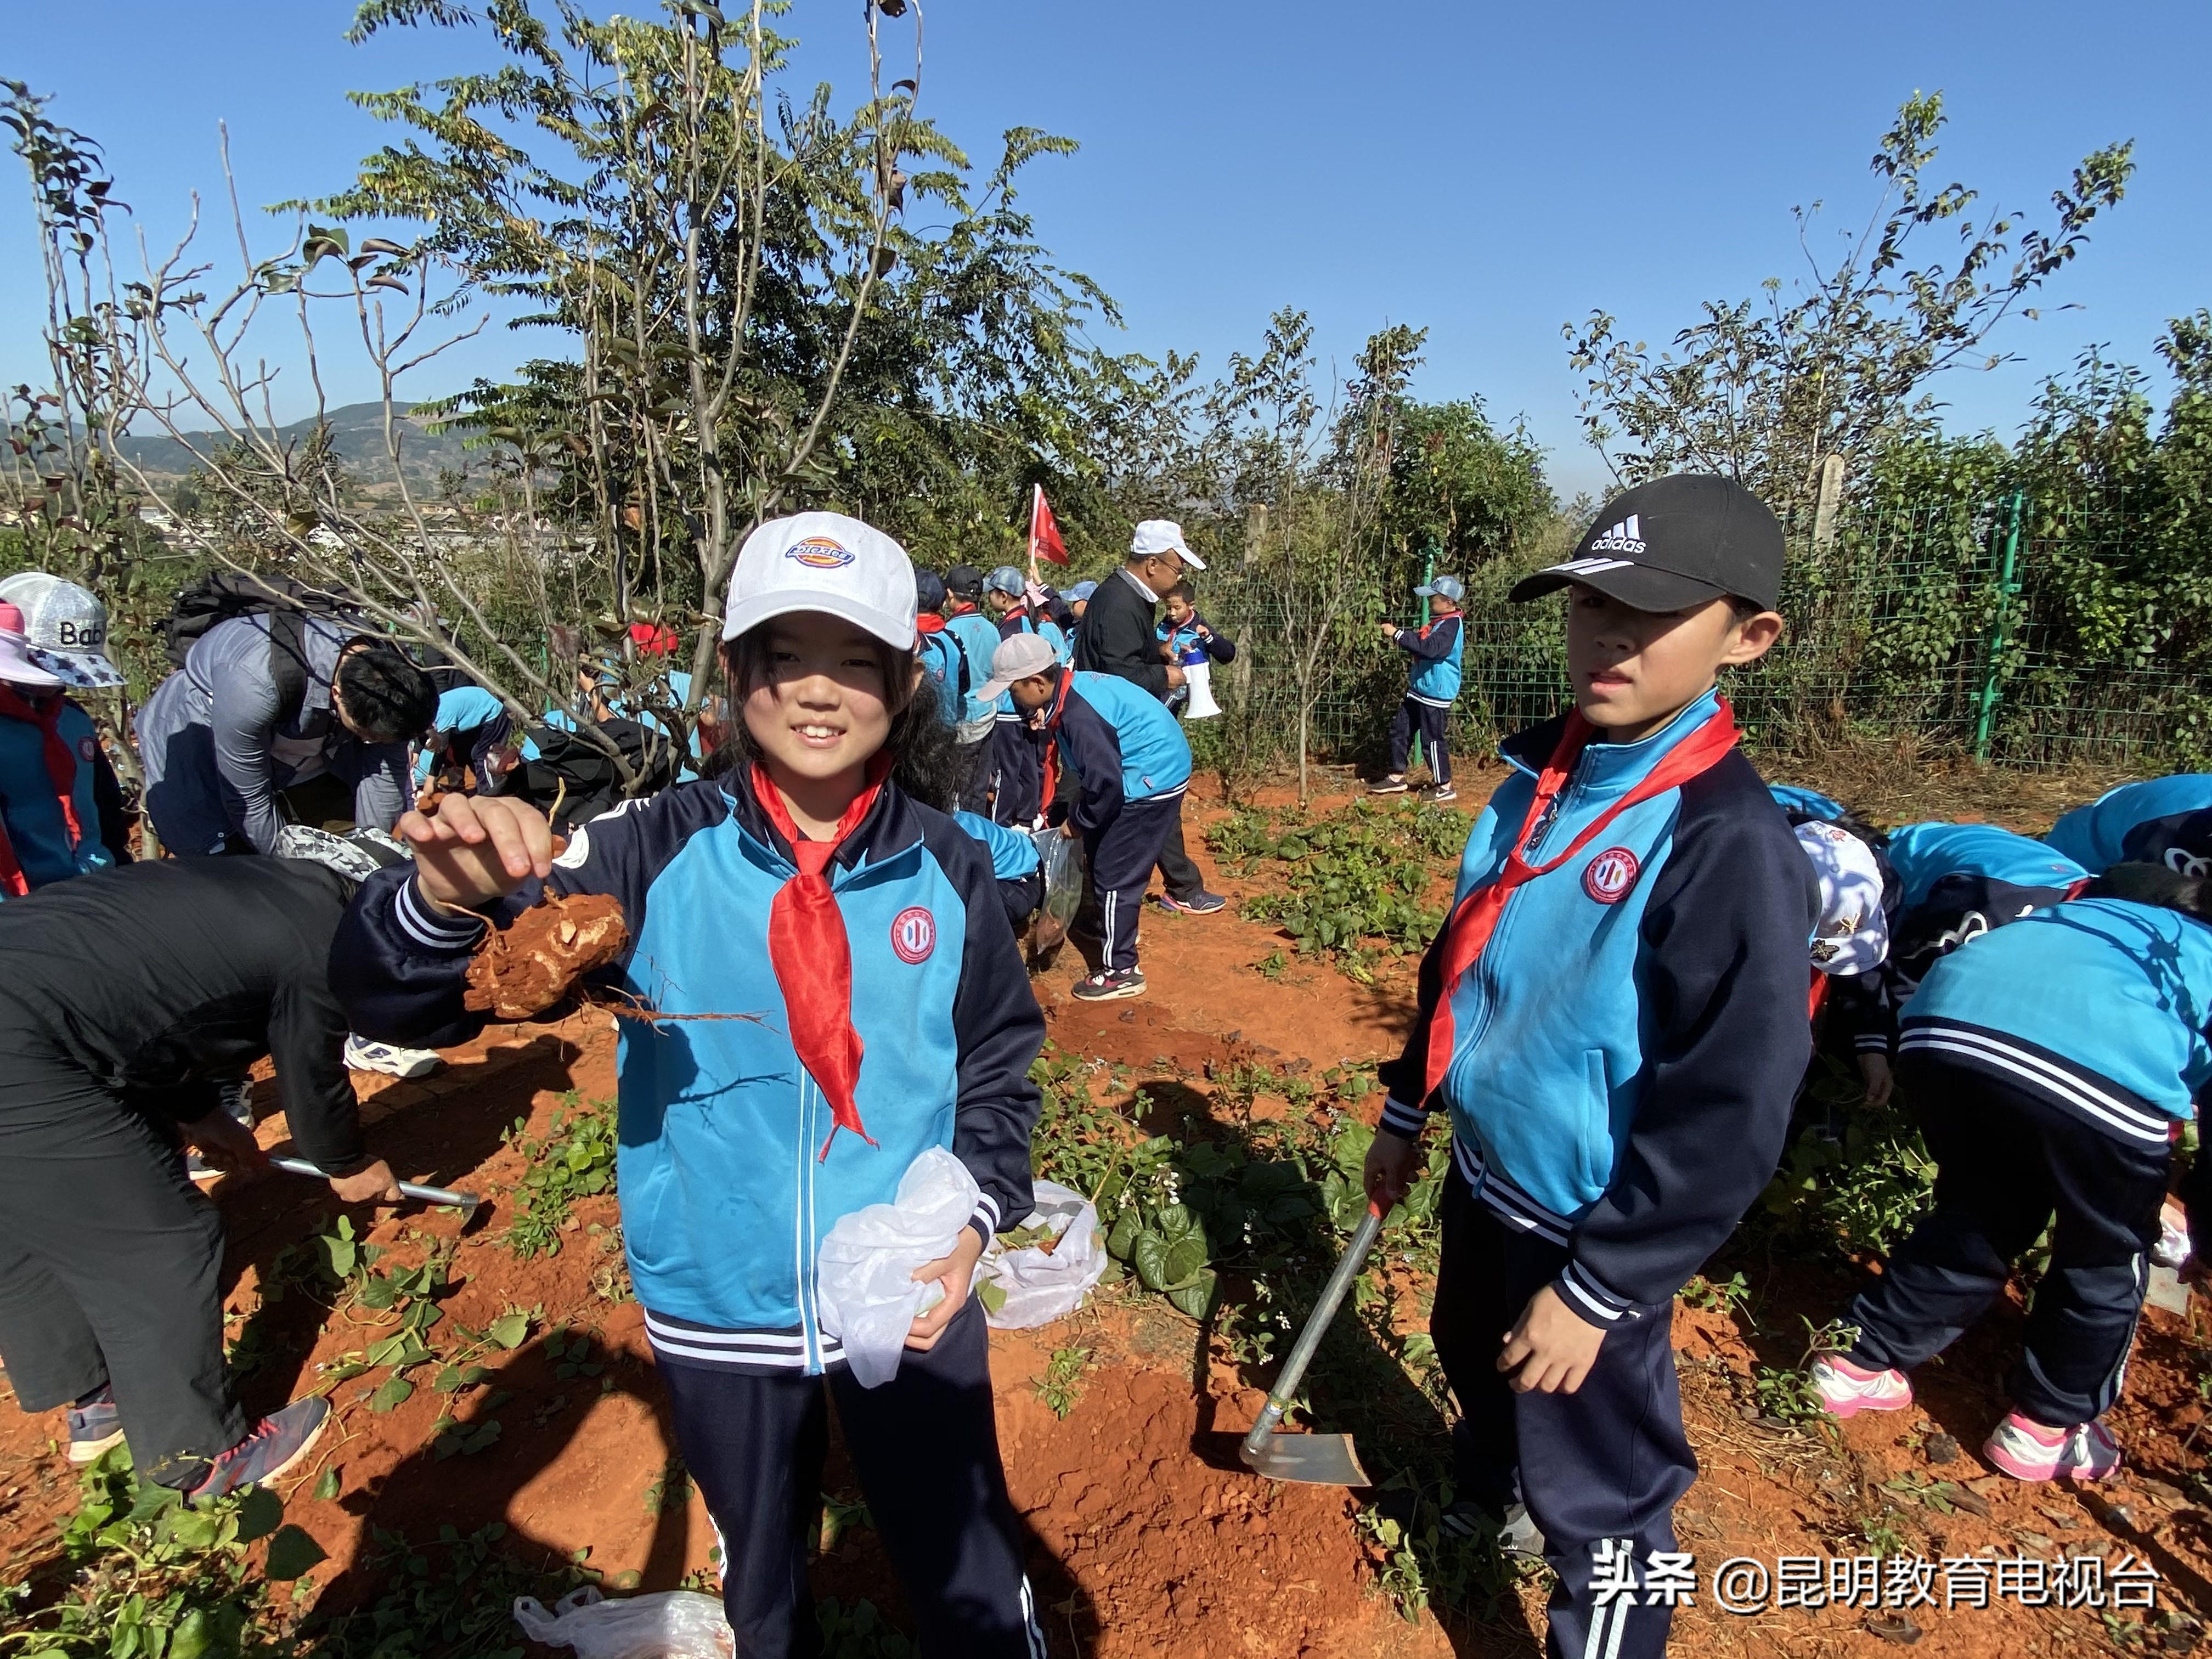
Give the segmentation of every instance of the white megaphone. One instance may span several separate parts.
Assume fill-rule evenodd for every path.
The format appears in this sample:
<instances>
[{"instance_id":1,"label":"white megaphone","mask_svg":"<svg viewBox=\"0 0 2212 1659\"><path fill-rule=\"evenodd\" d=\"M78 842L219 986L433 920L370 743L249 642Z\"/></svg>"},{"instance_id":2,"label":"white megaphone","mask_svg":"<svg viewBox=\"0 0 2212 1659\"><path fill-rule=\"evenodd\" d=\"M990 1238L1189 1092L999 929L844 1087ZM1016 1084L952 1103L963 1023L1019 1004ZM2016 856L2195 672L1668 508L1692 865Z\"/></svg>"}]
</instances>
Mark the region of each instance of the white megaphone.
<instances>
[{"instance_id":1,"label":"white megaphone","mask_svg":"<svg viewBox=\"0 0 2212 1659\"><path fill-rule=\"evenodd\" d=\"M1194 663L1186 662L1182 666L1185 685L1189 696L1183 713L1186 719L1195 720L1219 716L1221 711L1210 690L1211 662L1202 659Z\"/></svg>"}]
</instances>

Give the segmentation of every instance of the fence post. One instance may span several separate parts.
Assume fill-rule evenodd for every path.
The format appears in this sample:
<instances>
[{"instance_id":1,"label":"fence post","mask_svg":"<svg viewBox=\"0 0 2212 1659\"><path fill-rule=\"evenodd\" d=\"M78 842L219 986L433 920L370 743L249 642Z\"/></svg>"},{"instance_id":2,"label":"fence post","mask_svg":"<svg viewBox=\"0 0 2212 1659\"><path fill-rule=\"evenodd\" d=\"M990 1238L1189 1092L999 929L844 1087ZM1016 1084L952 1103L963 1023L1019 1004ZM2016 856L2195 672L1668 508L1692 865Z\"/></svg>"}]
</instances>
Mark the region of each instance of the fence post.
<instances>
[{"instance_id":1,"label":"fence post","mask_svg":"<svg viewBox=\"0 0 2212 1659\"><path fill-rule=\"evenodd\" d=\"M1824 556L1832 550L1836 533L1836 520L1840 504L1845 470L1844 457L1832 453L1825 458L1819 470L1819 482L1814 524L1812 534L1812 550L1815 556Z\"/></svg>"},{"instance_id":2,"label":"fence post","mask_svg":"<svg viewBox=\"0 0 2212 1659\"><path fill-rule=\"evenodd\" d=\"M2002 540L1996 614L1988 645L1986 673L1980 694L1974 750L1977 763L1987 760L1995 708L2001 696L2001 659L2007 644L2011 598L2019 592L2016 563L2025 501L2023 491L2014 490L2007 502L2007 524Z\"/></svg>"}]
</instances>

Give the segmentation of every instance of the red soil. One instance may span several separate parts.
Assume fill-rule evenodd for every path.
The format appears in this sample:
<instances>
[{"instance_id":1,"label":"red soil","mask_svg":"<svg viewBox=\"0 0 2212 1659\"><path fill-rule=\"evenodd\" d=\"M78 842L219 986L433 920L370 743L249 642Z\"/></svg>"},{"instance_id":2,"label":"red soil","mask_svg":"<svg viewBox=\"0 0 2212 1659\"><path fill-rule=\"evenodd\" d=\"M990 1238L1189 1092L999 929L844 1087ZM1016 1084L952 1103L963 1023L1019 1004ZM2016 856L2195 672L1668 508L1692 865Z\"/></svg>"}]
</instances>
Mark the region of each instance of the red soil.
<instances>
[{"instance_id":1,"label":"red soil","mask_svg":"<svg viewBox=\"0 0 2212 1659\"><path fill-rule=\"evenodd\" d=\"M629 937L618 900L605 894L548 895L520 915L507 928L489 932L469 965L465 1006L509 1022L533 1018L563 1001L578 979L616 958Z\"/></svg>"},{"instance_id":2,"label":"red soil","mask_svg":"<svg viewBox=\"0 0 2212 1659\"><path fill-rule=\"evenodd\" d=\"M439 1459L431 1427L448 1400L423 1382L413 1398L386 1414L363 1397L381 1373L336 1385L337 1419L314 1461L285 1480L289 1510L331 1559L313 1576L323 1606L352 1604L374 1587L365 1562L371 1528L426 1537L503 1519L516 1551L554 1560L588 1548L592 1565L624 1588L672 1586L708 1567L713 1534L696 1497L654 1507L673 1442L634 1304L606 1300L615 1208L611 1197L579 1205L555 1256L519 1262L496 1242L526 1165L500 1133L519 1115L541 1133L568 1092L612 1096L614 1019L588 1008L556 1025L507 1030L453 1054L447 1072L418 1084L362 1078L374 1145L405 1176L486 1193L492 1201L456 1247L447 1322L480 1328L509 1306L541 1310L530 1334L455 1411L465 1424L495 1419L495 1444ZM1264 1376L1243 1376L1158 1299L1103 1292L1088 1310L1041 1331L993 1338L1000 1429L1012 1493L1034 1539L1030 1568L1056 1656L1533 1654L1541 1595L1527 1583L1499 1623L1402 1620L1378 1589L1380 1563L1355 1527L1350 1494L1272 1484L1242 1472L1232 1446L1261 1401ZM2130 1469L2105 1490L2087 1494L2029 1488L1992 1474L1978 1457L2019 1332L2016 1304L2001 1310L1920 1377L1914 1410L1861 1418L1838 1431L1766 1426L1751 1380L1756 1366L1788 1367L1800 1358L1795 1343L1759 1334L1742 1315L1680 1307L1674 1331L1689 1427L1704 1472L1677 1514L1701 1571L1698 1604L1677 1614L1677 1651L1874 1656L1890 1640L1857 1607L1732 1616L1709 1605L1712 1569L1729 1557L1869 1553L1869 1524L1931 1559L1973 1553L2134 1553L2165 1575L2161 1607L2212 1607L2212 1510L2189 1495L2211 1436L2197 1383L2202 1303L2187 1317L2151 1311L2117 1419ZM1038 983L1065 1049L1121 1064L1135 1086L1178 1085L1180 1110L1212 1108L1207 1073L1226 1060L1322 1067L1389 1054L1402 1036L1403 990L1363 991L1325 969L1299 965L1273 982L1249 969L1282 941L1229 912L1207 919L1147 915L1148 1001L1100 1007L1069 1002L1072 958ZM320 1367L371 1340L298 1291L261 1295L261 1276L283 1246L314 1236L341 1208L325 1189L289 1177L227 1182L217 1194L231 1231L231 1329L264 1356L242 1391L263 1411L313 1386ZM74 1502L58 1414L0 1413L0 1580L18 1577ZM1923 1653L1976 1658L2110 1650L2093 1610L1915 1607L1908 1612ZM1752 1261L1741 1265L1761 1297L1760 1329L1797 1330L1801 1314L1818 1325L1840 1310L1851 1282L1842 1273ZM904 1616L872 1533L855 1528L820 1559L817 1588L875 1600L896 1623ZM377 1221L368 1235L404 1263L455 1236L457 1218L419 1210ZM1079 1395L1065 1420L1053 1416L1036 1386L1057 1348L1091 1349ZM597 1374L561 1377L547 1339L555 1331L592 1337ZM1939 1512L1909 1490L1929 1480L1960 1481L1986 1514ZM1399 1285L1401 1324L1419 1323L1420 1286ZM855 1487L836 1457L825 1484L849 1496ZM325 1468L339 1480L331 1502L310 1496Z\"/></svg>"}]
</instances>

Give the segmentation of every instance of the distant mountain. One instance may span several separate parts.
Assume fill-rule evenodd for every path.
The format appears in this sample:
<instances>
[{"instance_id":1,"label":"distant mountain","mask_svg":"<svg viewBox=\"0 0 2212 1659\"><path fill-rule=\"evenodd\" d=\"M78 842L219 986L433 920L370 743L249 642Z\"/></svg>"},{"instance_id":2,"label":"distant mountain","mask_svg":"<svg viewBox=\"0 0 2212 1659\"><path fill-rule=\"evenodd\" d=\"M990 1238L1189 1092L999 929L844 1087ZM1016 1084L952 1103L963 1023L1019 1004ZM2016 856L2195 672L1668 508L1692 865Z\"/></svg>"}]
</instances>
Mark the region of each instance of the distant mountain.
<instances>
[{"instance_id":1,"label":"distant mountain","mask_svg":"<svg viewBox=\"0 0 2212 1659\"><path fill-rule=\"evenodd\" d=\"M389 468L385 443L383 404L363 401L331 410L325 417L331 430L334 450L359 481L371 485L385 477ZM458 434L434 435L423 429L424 423L405 412L401 445L402 464L410 481L434 479L440 467L460 467L468 457ZM187 473L195 464L191 447L165 434L127 437L120 444L124 457L149 474L175 477ZM305 419L278 429L281 441L305 445L315 422ZM204 432L187 434L201 453L216 453L225 442L219 433Z\"/></svg>"}]
</instances>

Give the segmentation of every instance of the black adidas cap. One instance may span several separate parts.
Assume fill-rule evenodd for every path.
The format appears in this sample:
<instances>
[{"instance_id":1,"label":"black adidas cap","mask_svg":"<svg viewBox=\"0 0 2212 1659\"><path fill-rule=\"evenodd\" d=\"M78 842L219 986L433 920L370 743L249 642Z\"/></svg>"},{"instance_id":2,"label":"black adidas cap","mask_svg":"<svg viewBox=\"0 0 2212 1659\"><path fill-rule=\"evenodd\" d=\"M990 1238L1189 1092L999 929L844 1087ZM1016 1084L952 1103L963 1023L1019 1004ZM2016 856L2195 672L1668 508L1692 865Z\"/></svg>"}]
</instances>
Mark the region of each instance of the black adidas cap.
<instances>
[{"instance_id":1,"label":"black adidas cap","mask_svg":"<svg viewBox=\"0 0 2212 1659\"><path fill-rule=\"evenodd\" d=\"M1784 552L1784 532L1772 511L1741 483L1717 476L1680 473L1638 485L1608 502L1568 560L1527 576L1510 591L1511 601L1526 601L1578 581L1640 611L1671 611L1733 594L1771 611L1777 605Z\"/></svg>"},{"instance_id":2,"label":"black adidas cap","mask_svg":"<svg viewBox=\"0 0 2212 1659\"><path fill-rule=\"evenodd\" d=\"M971 600L980 596L984 584L983 573L975 567L963 563L952 565L945 572L943 580L950 595Z\"/></svg>"}]
</instances>

